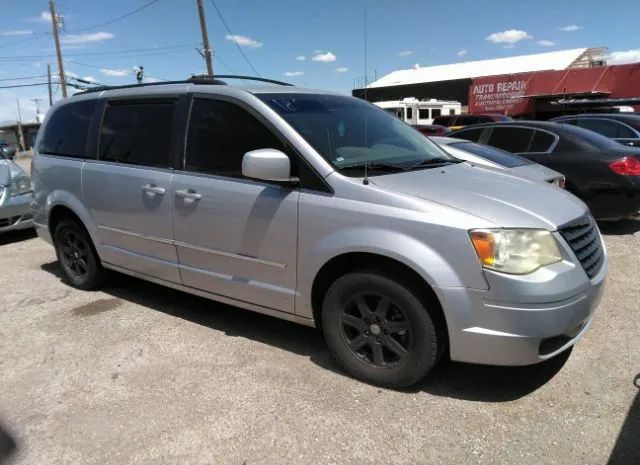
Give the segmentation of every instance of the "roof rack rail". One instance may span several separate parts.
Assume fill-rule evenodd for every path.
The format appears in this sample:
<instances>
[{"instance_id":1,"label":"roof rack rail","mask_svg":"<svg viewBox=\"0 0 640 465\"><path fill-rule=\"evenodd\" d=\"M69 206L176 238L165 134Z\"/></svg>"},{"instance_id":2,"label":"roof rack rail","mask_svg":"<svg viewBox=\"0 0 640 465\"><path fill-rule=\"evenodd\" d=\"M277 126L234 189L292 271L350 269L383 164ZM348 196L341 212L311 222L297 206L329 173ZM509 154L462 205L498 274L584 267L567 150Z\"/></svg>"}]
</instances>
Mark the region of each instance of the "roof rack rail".
<instances>
[{"instance_id":1,"label":"roof rack rail","mask_svg":"<svg viewBox=\"0 0 640 465\"><path fill-rule=\"evenodd\" d=\"M293 86L293 84L275 80L263 78L238 75L215 75L211 76L205 75L192 75L191 77L185 80L172 80L148 83L140 83L116 86L97 86L78 93L79 94L98 92L115 89L120 89L144 87L175 84L196 84L219 85L226 85L227 83L219 79L228 79L249 80L269 83L284 86Z\"/></svg>"}]
</instances>

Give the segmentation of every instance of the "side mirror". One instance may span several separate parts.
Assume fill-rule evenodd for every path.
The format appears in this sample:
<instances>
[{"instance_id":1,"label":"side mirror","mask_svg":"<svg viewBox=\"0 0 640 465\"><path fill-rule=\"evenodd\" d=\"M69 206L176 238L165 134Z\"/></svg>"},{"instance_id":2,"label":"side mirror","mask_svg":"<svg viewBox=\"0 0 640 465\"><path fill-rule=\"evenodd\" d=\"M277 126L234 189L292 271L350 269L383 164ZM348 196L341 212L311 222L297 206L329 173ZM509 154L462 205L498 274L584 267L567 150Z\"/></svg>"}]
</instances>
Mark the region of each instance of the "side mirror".
<instances>
[{"instance_id":1,"label":"side mirror","mask_svg":"<svg viewBox=\"0 0 640 465\"><path fill-rule=\"evenodd\" d=\"M246 177L259 180L294 183L299 181L299 179L291 176L291 169L289 157L281 151L274 149L259 149L248 152L243 156L242 165L242 174Z\"/></svg>"}]
</instances>

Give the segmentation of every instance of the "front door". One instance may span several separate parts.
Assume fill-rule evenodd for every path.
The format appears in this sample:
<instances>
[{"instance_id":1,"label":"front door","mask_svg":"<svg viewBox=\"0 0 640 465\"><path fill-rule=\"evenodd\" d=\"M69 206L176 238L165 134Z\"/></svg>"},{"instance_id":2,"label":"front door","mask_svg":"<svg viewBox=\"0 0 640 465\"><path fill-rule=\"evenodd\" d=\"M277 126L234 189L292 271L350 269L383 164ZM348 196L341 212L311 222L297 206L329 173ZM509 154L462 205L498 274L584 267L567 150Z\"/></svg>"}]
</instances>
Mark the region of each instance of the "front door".
<instances>
[{"instance_id":1,"label":"front door","mask_svg":"<svg viewBox=\"0 0 640 465\"><path fill-rule=\"evenodd\" d=\"M82 184L85 201L99 234L97 246L103 261L156 278L179 283L180 279L177 264L177 256L173 241L170 186L173 174L170 152L170 138L175 106L175 101L153 99L140 101L114 101L107 104L101 126L97 160L86 162L83 167Z\"/></svg>"},{"instance_id":2,"label":"front door","mask_svg":"<svg viewBox=\"0 0 640 465\"><path fill-rule=\"evenodd\" d=\"M283 144L259 119L244 108L230 101L207 98L194 98L187 133L184 171L175 173L171 185L175 242L178 254L180 271L184 285L261 306L293 313L296 278L297 223L298 188L242 178L242 156L249 151L262 148L272 148L286 151Z\"/></svg>"}]
</instances>

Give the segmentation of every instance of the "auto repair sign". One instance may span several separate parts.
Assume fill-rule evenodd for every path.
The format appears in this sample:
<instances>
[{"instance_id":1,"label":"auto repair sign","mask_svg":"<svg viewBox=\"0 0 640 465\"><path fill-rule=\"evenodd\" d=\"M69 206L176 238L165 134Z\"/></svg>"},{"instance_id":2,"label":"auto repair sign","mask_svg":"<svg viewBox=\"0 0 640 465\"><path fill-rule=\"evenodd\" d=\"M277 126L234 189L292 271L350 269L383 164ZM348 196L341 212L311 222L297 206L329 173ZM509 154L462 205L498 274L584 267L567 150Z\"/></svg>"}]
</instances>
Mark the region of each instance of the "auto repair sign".
<instances>
[{"instance_id":1,"label":"auto repair sign","mask_svg":"<svg viewBox=\"0 0 640 465\"><path fill-rule=\"evenodd\" d=\"M526 112L529 100L526 96L530 73L525 75L521 74L512 76L492 76L473 79L469 92L469 113L492 113L513 114Z\"/></svg>"}]
</instances>

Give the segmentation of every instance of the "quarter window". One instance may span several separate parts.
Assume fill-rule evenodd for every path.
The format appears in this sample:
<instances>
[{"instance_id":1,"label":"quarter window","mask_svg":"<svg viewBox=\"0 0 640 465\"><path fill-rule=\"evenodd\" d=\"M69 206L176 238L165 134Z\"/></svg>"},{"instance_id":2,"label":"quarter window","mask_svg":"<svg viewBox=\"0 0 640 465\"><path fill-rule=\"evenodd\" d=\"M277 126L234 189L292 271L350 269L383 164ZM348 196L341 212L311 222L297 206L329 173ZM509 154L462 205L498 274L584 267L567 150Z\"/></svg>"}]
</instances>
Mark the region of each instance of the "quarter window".
<instances>
[{"instance_id":1,"label":"quarter window","mask_svg":"<svg viewBox=\"0 0 640 465\"><path fill-rule=\"evenodd\" d=\"M96 101L94 99L65 104L57 109L48 122L38 148L39 153L73 157L86 158L86 147L87 135L89 128Z\"/></svg>"},{"instance_id":2,"label":"quarter window","mask_svg":"<svg viewBox=\"0 0 640 465\"><path fill-rule=\"evenodd\" d=\"M619 124L615 122L602 119L597 119L586 118L578 120L578 126L598 133L606 137L610 138L614 138L618 137L618 130Z\"/></svg>"},{"instance_id":3,"label":"quarter window","mask_svg":"<svg viewBox=\"0 0 640 465\"><path fill-rule=\"evenodd\" d=\"M242 177L242 160L245 153L253 150L271 148L286 152L284 144L267 128L256 118L244 109L232 103L220 100L200 99L195 99L192 108L188 133L185 169L192 171L232 177Z\"/></svg>"},{"instance_id":4,"label":"quarter window","mask_svg":"<svg viewBox=\"0 0 640 465\"><path fill-rule=\"evenodd\" d=\"M142 102L111 102L106 108L100 133L99 156L101 160L111 161L129 164L167 168L172 167L170 160L170 141L175 105L175 101L159 100L150 100Z\"/></svg>"},{"instance_id":5,"label":"quarter window","mask_svg":"<svg viewBox=\"0 0 640 465\"><path fill-rule=\"evenodd\" d=\"M555 137L551 134L543 131L535 131L534 136L532 140L531 145L528 151L531 152L547 152L551 147L555 141Z\"/></svg>"},{"instance_id":6,"label":"quarter window","mask_svg":"<svg viewBox=\"0 0 640 465\"><path fill-rule=\"evenodd\" d=\"M489 138L488 143L489 145L500 148L509 152L518 153L527 152L534 132L532 129L513 127L494 127Z\"/></svg>"}]
</instances>

